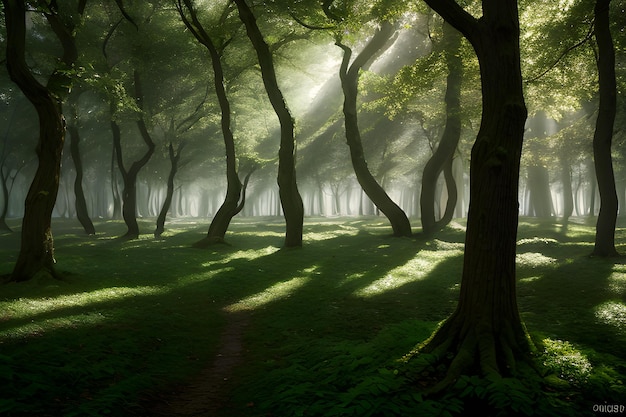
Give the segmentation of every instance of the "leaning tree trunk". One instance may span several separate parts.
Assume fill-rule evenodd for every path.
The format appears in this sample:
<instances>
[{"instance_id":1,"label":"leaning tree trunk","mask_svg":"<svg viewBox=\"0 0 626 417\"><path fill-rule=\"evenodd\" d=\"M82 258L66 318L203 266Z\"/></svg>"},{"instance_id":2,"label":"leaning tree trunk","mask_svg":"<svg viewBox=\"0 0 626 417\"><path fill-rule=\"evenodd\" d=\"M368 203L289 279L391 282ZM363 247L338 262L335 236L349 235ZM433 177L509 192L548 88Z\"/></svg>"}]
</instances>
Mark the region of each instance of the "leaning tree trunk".
<instances>
[{"instance_id":1,"label":"leaning tree trunk","mask_svg":"<svg viewBox=\"0 0 626 417\"><path fill-rule=\"evenodd\" d=\"M600 207L596 227L595 245L592 255L605 257L618 255L615 245L615 231L618 209L618 201L615 184L615 180L612 162L611 147L616 110L616 92L615 53L609 25L609 12L610 0L597 0L595 7L595 35L598 48L598 58L597 63L599 78L599 86L600 100L593 143L594 161L600 199Z\"/></svg>"},{"instance_id":2,"label":"leaning tree trunk","mask_svg":"<svg viewBox=\"0 0 626 417\"><path fill-rule=\"evenodd\" d=\"M70 152L75 167L76 175L74 184L75 200L76 215L84 230L89 235L93 235L96 233L94 225L89 216L82 183L83 177L83 168L79 144L80 144L80 137L78 128L74 123L70 123L67 128L70 135ZM74 122L76 121L77 117L76 113L74 112Z\"/></svg>"},{"instance_id":3,"label":"leaning tree trunk","mask_svg":"<svg viewBox=\"0 0 626 417\"><path fill-rule=\"evenodd\" d=\"M240 18L246 28L247 34L253 45L257 55L261 70L263 80L268 97L280 122L280 135L279 162L277 182L278 182L280 199L286 223L285 247L297 247L302 246L304 207L296 182L294 121L277 82L273 60L271 52L258 27L255 17L247 4L245 0L234 0L237 6Z\"/></svg>"},{"instance_id":4,"label":"leaning tree trunk","mask_svg":"<svg viewBox=\"0 0 626 417\"><path fill-rule=\"evenodd\" d=\"M457 190L452 171L452 163L461 133L461 110L460 101L463 72L462 59L460 52L461 42L461 34L448 23L444 23L444 33L443 43L448 71L446 93L444 98L446 106L446 125L439 144L432 156L427 162L423 170L422 187L420 199L421 221L424 234L429 235L444 227L451 221L457 200ZM448 199L444 216L438 222L435 218L435 192L438 179L445 167L444 177L448 194Z\"/></svg>"},{"instance_id":5,"label":"leaning tree trunk","mask_svg":"<svg viewBox=\"0 0 626 417\"><path fill-rule=\"evenodd\" d=\"M411 236L411 225L405 213L388 195L369 170L364 153L358 122L357 99L358 91L359 73L362 67L369 62L376 53L387 43L394 31L393 25L388 22L383 22L381 27L351 65L349 64L352 53L351 49L338 41L336 43L344 52L343 60L340 69L340 76L344 99L343 111L345 120L345 128L346 140L349 147L352 164L357 179L363 190L378 209L387 217L391 224L394 236Z\"/></svg>"},{"instance_id":6,"label":"leaning tree trunk","mask_svg":"<svg viewBox=\"0 0 626 417\"><path fill-rule=\"evenodd\" d=\"M214 76L214 85L221 112L221 128L225 147L226 161L226 171L227 187L225 199L212 220L206 237L193 245L197 247L205 247L214 243L224 242L225 235L232 219L242 209L239 208L242 186L238 173L235 143L231 127L231 110L224 83L224 73L222 63L222 56L212 39L199 20L190 0L182 0L191 16L191 20L187 19L182 9L182 5L179 0L179 11L184 22L200 43L206 47L210 54Z\"/></svg>"},{"instance_id":7,"label":"leaning tree trunk","mask_svg":"<svg viewBox=\"0 0 626 417\"><path fill-rule=\"evenodd\" d=\"M481 124L471 155L470 176L470 205L467 224L463 270L460 295L456 310L435 333L422 349L426 352L433 352L444 362L450 357L446 377L431 389L438 391L450 385L464 372L472 372L477 368L484 375L500 376L515 370L517 361L526 360L530 347L517 307L515 270L516 238L518 219L518 180L524 128L527 112L523 96L520 62L518 10L516 0L482 0L483 16L479 19L474 18L452 0L427 0L428 4L464 34L472 44L479 60L482 84L483 109Z\"/></svg>"},{"instance_id":8,"label":"leaning tree trunk","mask_svg":"<svg viewBox=\"0 0 626 417\"><path fill-rule=\"evenodd\" d=\"M164 226L167 214L170 208L173 197L174 189L174 180L178 170L181 152L184 147L184 142L179 145L177 150L175 151L171 141L168 148L170 163L170 171L168 176L166 196L156 222L156 228L154 234L155 238L160 238L165 229Z\"/></svg>"}]
</instances>

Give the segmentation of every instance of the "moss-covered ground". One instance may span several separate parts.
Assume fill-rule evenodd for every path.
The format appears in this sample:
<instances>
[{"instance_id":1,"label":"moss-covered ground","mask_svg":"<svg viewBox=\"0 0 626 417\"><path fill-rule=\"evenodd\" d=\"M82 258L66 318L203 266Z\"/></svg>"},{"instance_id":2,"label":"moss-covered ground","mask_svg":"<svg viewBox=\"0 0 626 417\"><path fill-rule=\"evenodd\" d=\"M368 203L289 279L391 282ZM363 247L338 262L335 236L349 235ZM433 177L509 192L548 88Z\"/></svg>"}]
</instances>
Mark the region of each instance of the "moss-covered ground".
<instances>
[{"instance_id":1,"label":"moss-covered ground","mask_svg":"<svg viewBox=\"0 0 626 417\"><path fill-rule=\"evenodd\" d=\"M146 234L131 242L116 238L126 232L122 222L97 222L97 236L85 236L74 220L54 220L57 266L65 280L0 285L0 416L149 416L151 405L215 362L223 335L235 318L245 317L238 362L221 390L225 396L217 413L222 416L268 416L463 415L468 409L483 415L600 415L611 405L626 406L624 379L626 375L626 263L621 258L608 260L589 257L594 236L593 224L574 220L566 227L555 221L521 219L518 240L518 300L523 319L538 348L536 359L544 376L490 381L468 376L441 398L424 398L402 358L427 337L453 309L458 298L463 253L464 221L458 220L432 240L390 237L391 229L382 218L305 219L304 248L282 250L284 224L279 218L236 219L227 237L228 245L218 245L203 251L190 246L204 235L208 224L185 220L173 220L161 240L152 238L153 221L140 222ZM20 236L16 233L0 233L0 274L9 274L17 256ZM626 230L617 229L618 250L626 253Z\"/></svg>"}]
</instances>

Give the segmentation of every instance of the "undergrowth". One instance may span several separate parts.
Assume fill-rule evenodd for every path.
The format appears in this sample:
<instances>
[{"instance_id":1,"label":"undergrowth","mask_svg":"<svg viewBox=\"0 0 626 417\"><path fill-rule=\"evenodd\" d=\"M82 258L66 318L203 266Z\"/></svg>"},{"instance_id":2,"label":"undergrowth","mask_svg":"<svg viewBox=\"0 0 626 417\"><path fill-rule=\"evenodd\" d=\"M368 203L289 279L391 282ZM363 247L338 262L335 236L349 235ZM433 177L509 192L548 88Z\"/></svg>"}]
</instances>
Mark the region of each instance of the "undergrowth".
<instances>
[{"instance_id":1,"label":"undergrowth","mask_svg":"<svg viewBox=\"0 0 626 417\"><path fill-rule=\"evenodd\" d=\"M572 223L568 227L522 219L518 244L518 298L521 314L537 346L536 369L521 369L515 378L487 379L475 375L463 376L440 396L425 396L422 376L403 357L422 341L453 311L459 293L463 248L463 227L458 222L431 241L390 237L390 228L379 219L309 219L306 225L304 249L282 252L282 223L274 219L243 219L234 223L227 244L201 251L189 247L206 233L204 226L179 221L159 241L146 234L133 242L114 239L124 231L122 223L100 222L96 237L83 237L73 221L55 221L58 266L65 280L3 285L0 303L0 415L11 417L35 416L146 416L146 401L165 388L179 385L212 362L230 313L248 315L242 362L230 379L233 397L221 414L228 417L353 416L592 416L599 406L625 403L626 343L623 314L626 309L626 268L622 263L589 258L594 228L583 223ZM9 273L17 253L17 233L0 235L0 275ZM624 251L624 230L617 230L619 249ZM152 225L145 220L141 227L150 232Z\"/></svg>"}]
</instances>

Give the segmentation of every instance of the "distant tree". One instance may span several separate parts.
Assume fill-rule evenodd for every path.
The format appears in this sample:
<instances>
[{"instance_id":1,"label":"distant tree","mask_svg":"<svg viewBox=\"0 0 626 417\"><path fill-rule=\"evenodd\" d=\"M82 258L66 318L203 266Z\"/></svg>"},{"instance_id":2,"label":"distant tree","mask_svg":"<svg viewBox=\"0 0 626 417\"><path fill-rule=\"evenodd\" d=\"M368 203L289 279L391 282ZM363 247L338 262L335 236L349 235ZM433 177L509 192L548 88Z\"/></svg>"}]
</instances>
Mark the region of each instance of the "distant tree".
<instances>
[{"instance_id":1,"label":"distant tree","mask_svg":"<svg viewBox=\"0 0 626 417\"><path fill-rule=\"evenodd\" d=\"M166 196L163 203L156 222L156 228L154 234L155 238L160 238L165 229L164 228L166 217L171 205L174 191L174 180L179 168L180 162L180 157L185 145L184 141L179 143L176 150L172 141L170 141L168 148L168 153L171 166L169 174L168 173Z\"/></svg>"},{"instance_id":2,"label":"distant tree","mask_svg":"<svg viewBox=\"0 0 626 417\"><path fill-rule=\"evenodd\" d=\"M39 140L37 148L39 164L25 202L25 211L22 223L22 234L20 252L10 279L14 281L25 281L41 274L53 277L59 277L55 270L54 244L51 227L51 217L58 191L61 160L66 128L61 106L71 87L71 78L69 74L78 56L73 39L77 22L73 18L61 19L56 2L38 1L37 5L44 15L63 48L63 55L57 67L49 77L46 85L41 84L26 63L26 12L27 2L12 0L3 0L7 37L6 61L9 75L36 109L39 119ZM79 2L80 9L83 2Z\"/></svg>"},{"instance_id":3,"label":"distant tree","mask_svg":"<svg viewBox=\"0 0 626 417\"><path fill-rule=\"evenodd\" d=\"M483 108L481 125L472 152L470 172L470 207L468 216L460 297L456 310L422 347L422 352L430 352L448 365L447 375L431 389L438 392L453 383L463 373L479 368L485 376L499 376L515 372L517 362L527 360L530 347L518 310L516 296L515 260L518 217L518 182L522 143L527 112L523 96L520 60L518 8L516 0L482 0L482 17L476 18L453 0L425 0L431 7L466 37L472 45L478 58L482 83Z\"/></svg>"},{"instance_id":4,"label":"distant tree","mask_svg":"<svg viewBox=\"0 0 626 417\"><path fill-rule=\"evenodd\" d=\"M118 166L122 175L124 186L122 197L123 202L122 211L123 218L127 227L127 231L123 237L129 239L134 239L138 238L140 232L137 220L137 177L140 171L148 162L152 156L156 147L142 114L137 117L136 123L146 148L144 153L127 168L124 163L121 142L121 135L119 127L115 121L112 121L112 128ZM144 95L139 72L135 69L133 72L133 80L135 100L140 111L143 110Z\"/></svg>"},{"instance_id":5,"label":"distant tree","mask_svg":"<svg viewBox=\"0 0 626 417\"><path fill-rule=\"evenodd\" d=\"M233 0L237 6L240 18L246 28L247 34L255 49L261 70L263 80L268 97L275 111L280 123L280 139L278 177L279 194L286 223L286 232L284 244L287 247L297 247L302 246L302 240L304 209L302 199L297 187L295 161L295 144L294 121L277 81L272 54L257 24L255 16L245 0Z\"/></svg>"},{"instance_id":6,"label":"distant tree","mask_svg":"<svg viewBox=\"0 0 626 417\"><path fill-rule=\"evenodd\" d=\"M596 0L594 12L595 18L594 30L597 46L597 63L599 79L599 105L593 144L595 168L601 202L596 227L595 245L592 254L596 256L614 256L618 255L615 245L615 231L618 209L618 204L611 152L611 147L616 114L616 99L617 93L615 67L615 51L610 29L609 9L611 0Z\"/></svg>"}]
</instances>

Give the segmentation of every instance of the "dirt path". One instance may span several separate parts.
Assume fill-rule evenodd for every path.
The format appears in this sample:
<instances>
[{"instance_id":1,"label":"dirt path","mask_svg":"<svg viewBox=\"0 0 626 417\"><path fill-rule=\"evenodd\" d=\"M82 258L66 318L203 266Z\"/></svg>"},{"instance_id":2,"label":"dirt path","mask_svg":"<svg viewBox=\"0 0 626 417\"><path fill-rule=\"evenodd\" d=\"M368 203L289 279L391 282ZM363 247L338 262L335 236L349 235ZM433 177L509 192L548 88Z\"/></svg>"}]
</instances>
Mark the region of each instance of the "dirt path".
<instances>
[{"instance_id":1,"label":"dirt path","mask_svg":"<svg viewBox=\"0 0 626 417\"><path fill-rule=\"evenodd\" d=\"M161 395L154 405L149 409L150 416L187 417L208 417L217 416L218 411L229 401L229 384L234 368L239 365L242 359L243 347L243 337L248 321L247 315L243 312L228 315L228 320L221 335L218 350L212 365L203 370L186 385L167 395Z\"/></svg>"}]
</instances>

